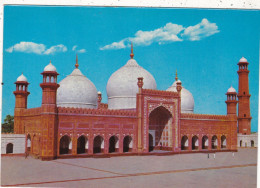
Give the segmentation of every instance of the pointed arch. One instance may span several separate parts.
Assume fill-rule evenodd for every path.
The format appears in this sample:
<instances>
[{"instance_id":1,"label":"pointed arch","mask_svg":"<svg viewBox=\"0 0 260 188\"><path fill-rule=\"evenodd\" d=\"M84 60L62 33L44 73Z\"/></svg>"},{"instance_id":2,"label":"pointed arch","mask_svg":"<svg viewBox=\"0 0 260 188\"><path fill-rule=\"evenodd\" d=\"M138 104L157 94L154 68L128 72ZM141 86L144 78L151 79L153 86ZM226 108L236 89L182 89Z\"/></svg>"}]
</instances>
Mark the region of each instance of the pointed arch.
<instances>
[{"instance_id":1,"label":"pointed arch","mask_svg":"<svg viewBox=\"0 0 260 188\"><path fill-rule=\"evenodd\" d=\"M212 137L211 143L212 145L212 149L217 149L218 143L217 136L215 135L213 136Z\"/></svg>"},{"instance_id":2,"label":"pointed arch","mask_svg":"<svg viewBox=\"0 0 260 188\"><path fill-rule=\"evenodd\" d=\"M133 147L133 140L131 136L128 135L124 137L123 142L123 152L131 152Z\"/></svg>"},{"instance_id":3,"label":"pointed arch","mask_svg":"<svg viewBox=\"0 0 260 188\"><path fill-rule=\"evenodd\" d=\"M205 134L202 138L202 149L208 149L209 143L208 138Z\"/></svg>"},{"instance_id":4,"label":"pointed arch","mask_svg":"<svg viewBox=\"0 0 260 188\"><path fill-rule=\"evenodd\" d=\"M93 153L103 153L104 151L104 138L102 136L98 135L94 138L93 147Z\"/></svg>"},{"instance_id":5,"label":"pointed arch","mask_svg":"<svg viewBox=\"0 0 260 188\"><path fill-rule=\"evenodd\" d=\"M223 135L221 137L221 149L223 149L227 148L227 144L226 137L227 136Z\"/></svg>"},{"instance_id":6,"label":"pointed arch","mask_svg":"<svg viewBox=\"0 0 260 188\"><path fill-rule=\"evenodd\" d=\"M86 136L82 135L79 137L78 136L77 143L77 154L81 154L88 153L88 138Z\"/></svg>"},{"instance_id":7,"label":"pointed arch","mask_svg":"<svg viewBox=\"0 0 260 188\"><path fill-rule=\"evenodd\" d=\"M185 134L183 137L182 135L181 144L181 150L188 150L189 145L188 138Z\"/></svg>"},{"instance_id":8,"label":"pointed arch","mask_svg":"<svg viewBox=\"0 0 260 188\"><path fill-rule=\"evenodd\" d=\"M168 109L161 105L153 109L149 115L149 136L148 140L149 148L150 151L154 149L163 149L168 147L172 147L173 143L172 142L172 130L171 126L173 120L172 115Z\"/></svg>"},{"instance_id":9,"label":"pointed arch","mask_svg":"<svg viewBox=\"0 0 260 188\"><path fill-rule=\"evenodd\" d=\"M117 136L114 135L110 137L109 142L109 153L119 152L119 140Z\"/></svg>"},{"instance_id":10,"label":"pointed arch","mask_svg":"<svg viewBox=\"0 0 260 188\"><path fill-rule=\"evenodd\" d=\"M71 154L72 149L72 145L71 138L67 135L65 135L61 137L60 140L60 152L59 150L60 155L67 154Z\"/></svg>"},{"instance_id":11,"label":"pointed arch","mask_svg":"<svg viewBox=\"0 0 260 188\"><path fill-rule=\"evenodd\" d=\"M192 138L192 150L198 150L199 148L199 140L198 136L194 135Z\"/></svg>"}]
</instances>

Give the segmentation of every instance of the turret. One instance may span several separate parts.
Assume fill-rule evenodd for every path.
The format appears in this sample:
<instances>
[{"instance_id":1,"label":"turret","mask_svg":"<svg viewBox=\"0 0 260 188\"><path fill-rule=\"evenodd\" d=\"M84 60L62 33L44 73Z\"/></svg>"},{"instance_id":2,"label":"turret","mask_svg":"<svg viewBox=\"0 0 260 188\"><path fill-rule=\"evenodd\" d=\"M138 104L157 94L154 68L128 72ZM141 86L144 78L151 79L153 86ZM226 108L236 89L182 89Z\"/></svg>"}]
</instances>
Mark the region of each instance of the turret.
<instances>
[{"instance_id":1,"label":"turret","mask_svg":"<svg viewBox=\"0 0 260 188\"><path fill-rule=\"evenodd\" d=\"M237 72L239 77L239 81L238 88L239 88L238 93L238 132L244 134L248 135L251 134L251 120L252 118L250 114L250 97L251 95L249 93L249 81L248 77L249 73L248 66L249 64L247 60L243 56L238 63L239 69Z\"/></svg>"},{"instance_id":2,"label":"turret","mask_svg":"<svg viewBox=\"0 0 260 188\"><path fill-rule=\"evenodd\" d=\"M24 126L21 121L22 110L25 109L27 109L27 98L30 93L28 91L28 86L29 84L26 77L23 74L18 77L16 83L15 81L16 86L16 90L13 92L15 96L15 101L14 120L14 133L17 134L23 134L24 132Z\"/></svg>"},{"instance_id":3,"label":"turret","mask_svg":"<svg viewBox=\"0 0 260 188\"><path fill-rule=\"evenodd\" d=\"M237 94L235 89L231 86L228 90L226 94L227 96L227 100L225 101L227 105L227 115L237 115L237 108L236 110L237 102Z\"/></svg>"},{"instance_id":4,"label":"turret","mask_svg":"<svg viewBox=\"0 0 260 188\"><path fill-rule=\"evenodd\" d=\"M40 84L43 93L42 94L42 105L49 104L56 105L56 96L57 90L59 86L59 84L57 84L57 76L59 75L57 72L55 67L50 63L43 69L45 70L41 73L43 76L43 83Z\"/></svg>"},{"instance_id":5,"label":"turret","mask_svg":"<svg viewBox=\"0 0 260 188\"><path fill-rule=\"evenodd\" d=\"M30 93L28 91L28 86L29 84L26 77L23 74L18 77L16 83L15 81L16 87L16 91L13 92L15 96L15 108L25 108L26 110L27 106L27 98Z\"/></svg>"}]
</instances>

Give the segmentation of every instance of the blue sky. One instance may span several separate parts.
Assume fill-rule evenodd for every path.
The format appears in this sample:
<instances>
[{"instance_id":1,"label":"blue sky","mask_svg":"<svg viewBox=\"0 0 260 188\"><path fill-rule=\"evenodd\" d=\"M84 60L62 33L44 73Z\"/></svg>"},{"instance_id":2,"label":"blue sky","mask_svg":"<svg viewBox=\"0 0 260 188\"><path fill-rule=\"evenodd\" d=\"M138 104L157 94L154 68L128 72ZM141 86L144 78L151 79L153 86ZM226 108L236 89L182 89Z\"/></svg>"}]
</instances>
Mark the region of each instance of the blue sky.
<instances>
[{"instance_id":1,"label":"blue sky","mask_svg":"<svg viewBox=\"0 0 260 188\"><path fill-rule=\"evenodd\" d=\"M3 91L2 107L3 111L3 118L8 114L13 114L15 102L15 98L13 94L15 87L14 83L22 71L30 83L29 87L28 108L39 107L41 103L41 89L39 85L42 81L41 73L50 60L57 68L59 75L58 80L60 81L72 72L74 68L76 52L78 53L79 67L83 74L87 76L103 94L103 102L107 102L106 89L106 84L111 74L125 64L129 58L130 51L129 47L131 40L134 44L134 52L136 61L154 76L157 83L157 89L166 90L174 81L176 68L183 86L193 94L195 102L195 113L206 114L226 114L225 93L231 85L237 90L238 86L237 63L242 56L248 59L250 72L249 76L251 100L252 131L257 131L258 119L259 56L260 11L246 10L226 10L154 8L124 8L66 7L4 6L4 14Z\"/></svg>"}]
</instances>

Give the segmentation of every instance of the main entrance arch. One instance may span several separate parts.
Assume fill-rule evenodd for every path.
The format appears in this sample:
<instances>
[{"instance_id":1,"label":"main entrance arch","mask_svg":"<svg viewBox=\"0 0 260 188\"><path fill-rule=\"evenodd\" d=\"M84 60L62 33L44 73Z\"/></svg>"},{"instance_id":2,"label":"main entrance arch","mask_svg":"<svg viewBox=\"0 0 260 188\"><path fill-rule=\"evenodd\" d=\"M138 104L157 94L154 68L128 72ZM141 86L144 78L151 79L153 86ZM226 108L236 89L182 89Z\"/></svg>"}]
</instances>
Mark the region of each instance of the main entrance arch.
<instances>
[{"instance_id":1,"label":"main entrance arch","mask_svg":"<svg viewBox=\"0 0 260 188\"><path fill-rule=\"evenodd\" d=\"M172 147L172 116L170 112L164 107L160 106L155 109L149 114L149 150L151 151L155 149L156 150L165 149L171 147Z\"/></svg>"}]
</instances>

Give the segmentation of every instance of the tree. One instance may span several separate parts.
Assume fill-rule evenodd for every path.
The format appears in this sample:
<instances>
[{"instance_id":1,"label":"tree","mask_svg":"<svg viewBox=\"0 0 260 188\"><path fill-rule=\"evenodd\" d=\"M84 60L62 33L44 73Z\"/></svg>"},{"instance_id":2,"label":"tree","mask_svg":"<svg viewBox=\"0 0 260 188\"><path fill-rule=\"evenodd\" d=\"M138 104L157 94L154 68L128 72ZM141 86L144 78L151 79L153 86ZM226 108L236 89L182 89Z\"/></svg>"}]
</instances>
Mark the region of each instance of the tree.
<instances>
[{"instance_id":1,"label":"tree","mask_svg":"<svg viewBox=\"0 0 260 188\"><path fill-rule=\"evenodd\" d=\"M4 123L2 123L2 133L13 133L14 131L14 116L9 115L8 114L4 120Z\"/></svg>"}]
</instances>

